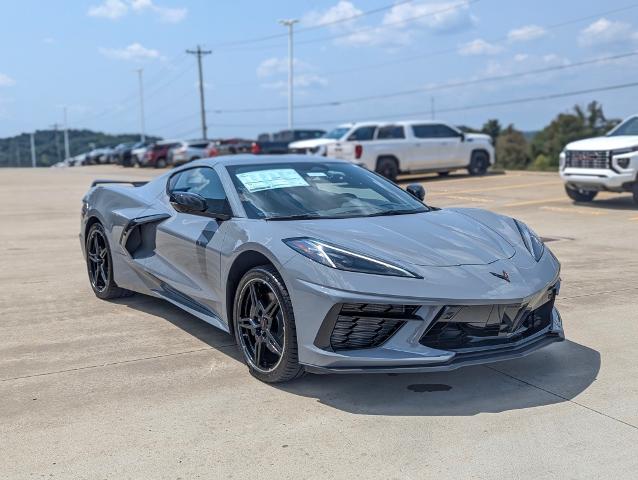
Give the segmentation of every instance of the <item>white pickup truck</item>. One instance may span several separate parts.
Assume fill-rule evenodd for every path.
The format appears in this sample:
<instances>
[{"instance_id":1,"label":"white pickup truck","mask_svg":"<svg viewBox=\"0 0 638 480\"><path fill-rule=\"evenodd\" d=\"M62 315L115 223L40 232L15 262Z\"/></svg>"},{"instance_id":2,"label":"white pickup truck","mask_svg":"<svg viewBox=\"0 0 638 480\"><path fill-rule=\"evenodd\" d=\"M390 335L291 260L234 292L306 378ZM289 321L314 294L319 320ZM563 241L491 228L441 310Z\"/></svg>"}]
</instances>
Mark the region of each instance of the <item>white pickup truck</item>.
<instances>
[{"instance_id":1,"label":"white pickup truck","mask_svg":"<svg viewBox=\"0 0 638 480\"><path fill-rule=\"evenodd\" d=\"M591 138L573 142L567 145L560 155L559 162L559 172L564 183L567 195L572 199L579 202L588 202L593 200L599 191L624 192L632 192L634 201L638 205L638 114L627 119L609 132L606 136Z\"/></svg>"},{"instance_id":2,"label":"white pickup truck","mask_svg":"<svg viewBox=\"0 0 638 480\"><path fill-rule=\"evenodd\" d=\"M441 175L446 175L450 172L459 169L467 169L471 175L483 175L496 159L490 136L482 134L467 134L445 123L433 121L400 121L392 123L372 122L355 124L346 139L326 145L327 157L344 159L358 163L394 181L399 173L437 172Z\"/></svg>"}]
</instances>

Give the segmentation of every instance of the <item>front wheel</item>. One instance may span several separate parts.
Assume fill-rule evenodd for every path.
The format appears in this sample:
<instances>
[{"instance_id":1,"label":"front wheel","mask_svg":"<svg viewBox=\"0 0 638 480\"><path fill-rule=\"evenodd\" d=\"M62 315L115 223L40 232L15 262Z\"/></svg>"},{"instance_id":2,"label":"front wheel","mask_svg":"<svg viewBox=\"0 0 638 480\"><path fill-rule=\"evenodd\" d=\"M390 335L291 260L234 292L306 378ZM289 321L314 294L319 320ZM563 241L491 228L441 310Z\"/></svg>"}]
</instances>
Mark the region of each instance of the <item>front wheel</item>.
<instances>
[{"instance_id":1,"label":"front wheel","mask_svg":"<svg viewBox=\"0 0 638 480\"><path fill-rule=\"evenodd\" d=\"M468 169L469 174L473 176L480 176L485 175L489 166L489 158L486 153L479 151L472 154L471 160Z\"/></svg>"},{"instance_id":2,"label":"front wheel","mask_svg":"<svg viewBox=\"0 0 638 480\"><path fill-rule=\"evenodd\" d=\"M572 188L565 185L565 191L569 198L577 202L591 202L596 196L598 192L596 191L581 190Z\"/></svg>"},{"instance_id":3,"label":"front wheel","mask_svg":"<svg viewBox=\"0 0 638 480\"><path fill-rule=\"evenodd\" d=\"M252 375L258 379L267 383L285 382L301 376L305 372L298 361L298 351L295 320L291 301L287 290L278 272L271 266L260 266L249 270L242 278L235 293L233 320L235 335L241 353Z\"/></svg>"}]
</instances>

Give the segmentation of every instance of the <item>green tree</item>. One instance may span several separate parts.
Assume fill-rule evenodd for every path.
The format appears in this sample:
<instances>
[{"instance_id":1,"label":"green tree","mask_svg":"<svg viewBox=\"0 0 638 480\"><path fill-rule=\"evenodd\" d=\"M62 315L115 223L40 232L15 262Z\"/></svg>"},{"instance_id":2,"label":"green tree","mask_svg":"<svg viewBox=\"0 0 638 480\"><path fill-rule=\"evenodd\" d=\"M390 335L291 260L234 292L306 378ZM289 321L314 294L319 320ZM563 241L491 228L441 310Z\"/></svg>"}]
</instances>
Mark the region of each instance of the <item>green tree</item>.
<instances>
[{"instance_id":1,"label":"green tree","mask_svg":"<svg viewBox=\"0 0 638 480\"><path fill-rule=\"evenodd\" d=\"M517 130L511 124L500 133L496 142L496 165L506 169L526 169L530 162L530 158L528 152L528 145L523 133Z\"/></svg>"},{"instance_id":2,"label":"green tree","mask_svg":"<svg viewBox=\"0 0 638 480\"><path fill-rule=\"evenodd\" d=\"M571 142L585 138L603 135L617 124L618 120L610 120L606 118L602 106L598 102L594 101L587 105L584 111L579 105L574 106L573 113L561 113L546 127L537 134L533 139L530 146L530 153L532 158L536 159L541 155L546 158L540 163L557 169L559 155L566 145Z\"/></svg>"},{"instance_id":3,"label":"green tree","mask_svg":"<svg viewBox=\"0 0 638 480\"><path fill-rule=\"evenodd\" d=\"M502 130L502 127L500 123L497 119L490 119L486 121L481 129L481 133L490 135L495 145Z\"/></svg>"}]
</instances>

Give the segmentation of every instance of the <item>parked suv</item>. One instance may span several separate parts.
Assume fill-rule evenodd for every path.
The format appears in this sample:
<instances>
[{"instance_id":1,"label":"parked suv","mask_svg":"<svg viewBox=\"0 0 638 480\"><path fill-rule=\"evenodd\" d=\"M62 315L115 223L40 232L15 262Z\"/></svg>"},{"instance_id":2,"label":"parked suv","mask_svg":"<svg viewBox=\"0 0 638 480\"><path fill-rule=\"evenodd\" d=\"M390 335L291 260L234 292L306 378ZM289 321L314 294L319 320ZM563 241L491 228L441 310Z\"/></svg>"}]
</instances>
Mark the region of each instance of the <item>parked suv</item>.
<instances>
[{"instance_id":1,"label":"parked suv","mask_svg":"<svg viewBox=\"0 0 638 480\"><path fill-rule=\"evenodd\" d=\"M172 165L179 165L198 159L207 157L207 148L210 142L209 140L191 140L178 143L178 144L170 149L168 155L168 163Z\"/></svg>"},{"instance_id":2,"label":"parked suv","mask_svg":"<svg viewBox=\"0 0 638 480\"><path fill-rule=\"evenodd\" d=\"M140 166L146 167L165 168L168 164L168 153L169 149L180 144L180 141L168 140L154 143L149 146L145 152L140 163Z\"/></svg>"},{"instance_id":3,"label":"parked suv","mask_svg":"<svg viewBox=\"0 0 638 480\"><path fill-rule=\"evenodd\" d=\"M593 200L599 191L624 192L632 192L634 201L638 205L638 115L630 117L613 129L605 136L586 139L568 144L560 155L559 162L559 173L565 185L566 194L572 199L581 202L588 202Z\"/></svg>"},{"instance_id":4,"label":"parked suv","mask_svg":"<svg viewBox=\"0 0 638 480\"><path fill-rule=\"evenodd\" d=\"M467 134L450 125L441 122L427 121L403 121L392 123L367 123L355 124L346 139L327 145L327 156L349 160L360 164L383 175L387 178L394 181L399 173L434 172L444 176L457 169L467 169L471 175L483 175L495 160L494 150L490 136L482 134Z\"/></svg>"}]
</instances>

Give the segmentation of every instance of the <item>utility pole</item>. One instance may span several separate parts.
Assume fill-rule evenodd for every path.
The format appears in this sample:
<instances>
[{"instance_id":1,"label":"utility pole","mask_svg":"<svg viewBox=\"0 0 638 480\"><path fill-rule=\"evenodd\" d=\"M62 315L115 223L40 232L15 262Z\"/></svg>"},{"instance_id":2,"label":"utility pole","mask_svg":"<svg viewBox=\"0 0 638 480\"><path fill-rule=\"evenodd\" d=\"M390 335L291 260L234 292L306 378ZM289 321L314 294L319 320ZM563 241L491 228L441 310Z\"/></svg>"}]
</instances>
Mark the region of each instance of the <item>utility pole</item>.
<instances>
[{"instance_id":1,"label":"utility pole","mask_svg":"<svg viewBox=\"0 0 638 480\"><path fill-rule=\"evenodd\" d=\"M294 73L293 69L294 65L293 48L293 28L294 24L300 21L296 19L287 19L283 20L279 20L279 24L286 26L288 29L288 38L289 36L288 47L289 74L288 77L288 129L292 132L294 124L293 113L293 101L294 79Z\"/></svg>"},{"instance_id":2,"label":"utility pole","mask_svg":"<svg viewBox=\"0 0 638 480\"><path fill-rule=\"evenodd\" d=\"M186 50L186 53L195 55L197 56L199 75L200 104L201 113L202 139L207 140L206 112L205 108L204 87L203 77L202 60L202 56L207 55L213 52L210 50L202 50L200 46L198 45L196 50Z\"/></svg>"},{"instance_id":3,"label":"utility pole","mask_svg":"<svg viewBox=\"0 0 638 480\"><path fill-rule=\"evenodd\" d=\"M136 70L138 74L139 82L140 106L140 114L141 128L140 141L144 143L146 139L145 132L145 122L144 105L143 82L143 70L144 69L140 68Z\"/></svg>"},{"instance_id":4,"label":"utility pole","mask_svg":"<svg viewBox=\"0 0 638 480\"><path fill-rule=\"evenodd\" d=\"M58 130L60 126L57 122L50 126L52 127L54 131L56 147L56 151L57 159L58 162L61 161L60 156L60 147L59 143Z\"/></svg>"},{"instance_id":5,"label":"utility pole","mask_svg":"<svg viewBox=\"0 0 638 480\"><path fill-rule=\"evenodd\" d=\"M30 136L31 158L32 166L34 169L36 166L36 161L35 140L35 133L31 133Z\"/></svg>"},{"instance_id":6,"label":"utility pole","mask_svg":"<svg viewBox=\"0 0 638 480\"><path fill-rule=\"evenodd\" d=\"M64 111L64 139L65 155L65 159L71 158L70 157L69 138L68 133L67 112L67 107L65 106L63 107Z\"/></svg>"}]
</instances>

